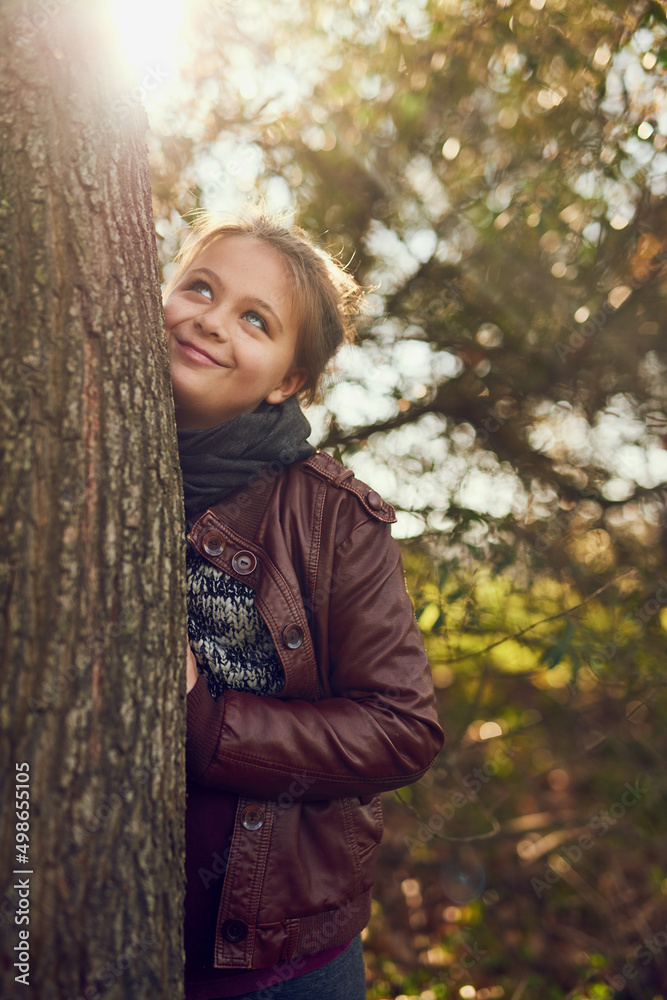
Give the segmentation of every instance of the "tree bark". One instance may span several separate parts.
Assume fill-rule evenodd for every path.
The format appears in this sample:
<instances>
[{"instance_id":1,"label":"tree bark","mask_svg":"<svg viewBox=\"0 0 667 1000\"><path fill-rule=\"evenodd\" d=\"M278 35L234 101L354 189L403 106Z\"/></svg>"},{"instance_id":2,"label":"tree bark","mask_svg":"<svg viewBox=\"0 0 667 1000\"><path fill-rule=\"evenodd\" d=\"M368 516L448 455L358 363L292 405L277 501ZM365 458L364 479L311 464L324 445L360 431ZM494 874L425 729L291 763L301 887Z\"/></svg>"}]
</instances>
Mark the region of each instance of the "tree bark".
<instances>
[{"instance_id":1,"label":"tree bark","mask_svg":"<svg viewBox=\"0 0 667 1000\"><path fill-rule=\"evenodd\" d=\"M182 998L182 920L184 885L185 595L183 507L144 135L147 122L136 93L120 90L96 4L50 0L26 4L7 0L0 4L0 366L0 568L1 630L0 993L4 999Z\"/></svg>"}]
</instances>

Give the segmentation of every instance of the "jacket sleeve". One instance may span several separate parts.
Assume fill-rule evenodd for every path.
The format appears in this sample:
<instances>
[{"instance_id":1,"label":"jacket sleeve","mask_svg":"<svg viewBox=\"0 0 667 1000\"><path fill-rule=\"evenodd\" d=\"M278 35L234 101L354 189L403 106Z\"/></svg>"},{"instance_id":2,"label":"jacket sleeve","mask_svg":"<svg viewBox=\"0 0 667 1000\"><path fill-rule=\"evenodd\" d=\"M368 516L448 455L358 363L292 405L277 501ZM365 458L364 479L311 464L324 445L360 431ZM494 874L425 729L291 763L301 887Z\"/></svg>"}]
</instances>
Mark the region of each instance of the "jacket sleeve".
<instances>
[{"instance_id":1,"label":"jacket sleeve","mask_svg":"<svg viewBox=\"0 0 667 1000\"><path fill-rule=\"evenodd\" d=\"M444 743L438 720L430 669L405 583L399 548L386 525L370 519L358 523L336 550L332 580L353 580L355 585L331 585L323 639L328 644L331 696L315 702L267 697L230 690L214 700L202 675L187 696L188 728L186 761L189 777L203 785L241 794L278 799L298 782L300 797L310 800L374 794L416 781L427 771Z\"/></svg>"}]
</instances>

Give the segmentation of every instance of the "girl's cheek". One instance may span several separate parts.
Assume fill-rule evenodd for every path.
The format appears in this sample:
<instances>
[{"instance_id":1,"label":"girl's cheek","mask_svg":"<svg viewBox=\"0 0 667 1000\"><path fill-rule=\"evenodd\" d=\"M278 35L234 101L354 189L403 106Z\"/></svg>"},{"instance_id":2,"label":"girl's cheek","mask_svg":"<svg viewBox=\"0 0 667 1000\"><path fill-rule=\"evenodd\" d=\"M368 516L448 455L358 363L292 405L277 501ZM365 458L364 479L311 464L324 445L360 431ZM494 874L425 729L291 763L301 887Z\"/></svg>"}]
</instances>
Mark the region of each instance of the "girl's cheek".
<instances>
[{"instance_id":1,"label":"girl's cheek","mask_svg":"<svg viewBox=\"0 0 667 1000\"><path fill-rule=\"evenodd\" d=\"M173 304L168 297L163 306L165 322L165 326L168 332L169 332L174 323L175 317L175 310Z\"/></svg>"}]
</instances>

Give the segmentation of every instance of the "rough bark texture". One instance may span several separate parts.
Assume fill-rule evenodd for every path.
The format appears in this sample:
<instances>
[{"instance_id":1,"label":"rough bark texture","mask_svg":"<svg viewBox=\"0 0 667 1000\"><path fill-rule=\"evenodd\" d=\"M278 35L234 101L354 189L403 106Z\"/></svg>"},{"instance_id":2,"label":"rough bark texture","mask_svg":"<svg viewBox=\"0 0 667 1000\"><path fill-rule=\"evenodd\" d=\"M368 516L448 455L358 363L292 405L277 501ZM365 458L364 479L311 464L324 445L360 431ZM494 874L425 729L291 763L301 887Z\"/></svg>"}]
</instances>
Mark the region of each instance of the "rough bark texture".
<instances>
[{"instance_id":1,"label":"rough bark texture","mask_svg":"<svg viewBox=\"0 0 667 1000\"><path fill-rule=\"evenodd\" d=\"M53 0L27 3L0 2L0 360L0 593L1 607L0 994L3 998L175 1000L182 996L182 946L185 699L185 597L182 499L145 146L146 119L135 92L120 92L105 49L105 31L94 23L100 5ZM28 863L20 860L15 799L16 786L30 788ZM29 986L17 981L20 931L29 931ZM16 766L28 764L29 783L17 776ZM29 922L17 923L25 911L28 884Z\"/></svg>"}]
</instances>

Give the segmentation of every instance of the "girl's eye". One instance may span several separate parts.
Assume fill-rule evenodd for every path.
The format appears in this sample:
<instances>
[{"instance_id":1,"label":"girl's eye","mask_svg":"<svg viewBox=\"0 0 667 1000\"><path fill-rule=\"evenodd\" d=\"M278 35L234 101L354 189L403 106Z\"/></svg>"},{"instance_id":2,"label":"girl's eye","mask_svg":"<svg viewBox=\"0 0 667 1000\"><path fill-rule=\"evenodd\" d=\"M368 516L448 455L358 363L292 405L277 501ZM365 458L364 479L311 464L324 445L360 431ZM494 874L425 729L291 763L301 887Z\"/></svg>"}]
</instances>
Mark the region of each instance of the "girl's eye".
<instances>
[{"instance_id":1,"label":"girl's eye","mask_svg":"<svg viewBox=\"0 0 667 1000\"><path fill-rule=\"evenodd\" d=\"M199 293L209 295L212 299L212 290L210 285L206 282L202 280L195 280L188 285L188 290L199 292Z\"/></svg>"},{"instance_id":2,"label":"girl's eye","mask_svg":"<svg viewBox=\"0 0 667 1000\"><path fill-rule=\"evenodd\" d=\"M262 316L255 312L249 311L244 314L244 318L245 318L254 325L256 325L260 329L266 332L267 328Z\"/></svg>"}]
</instances>

